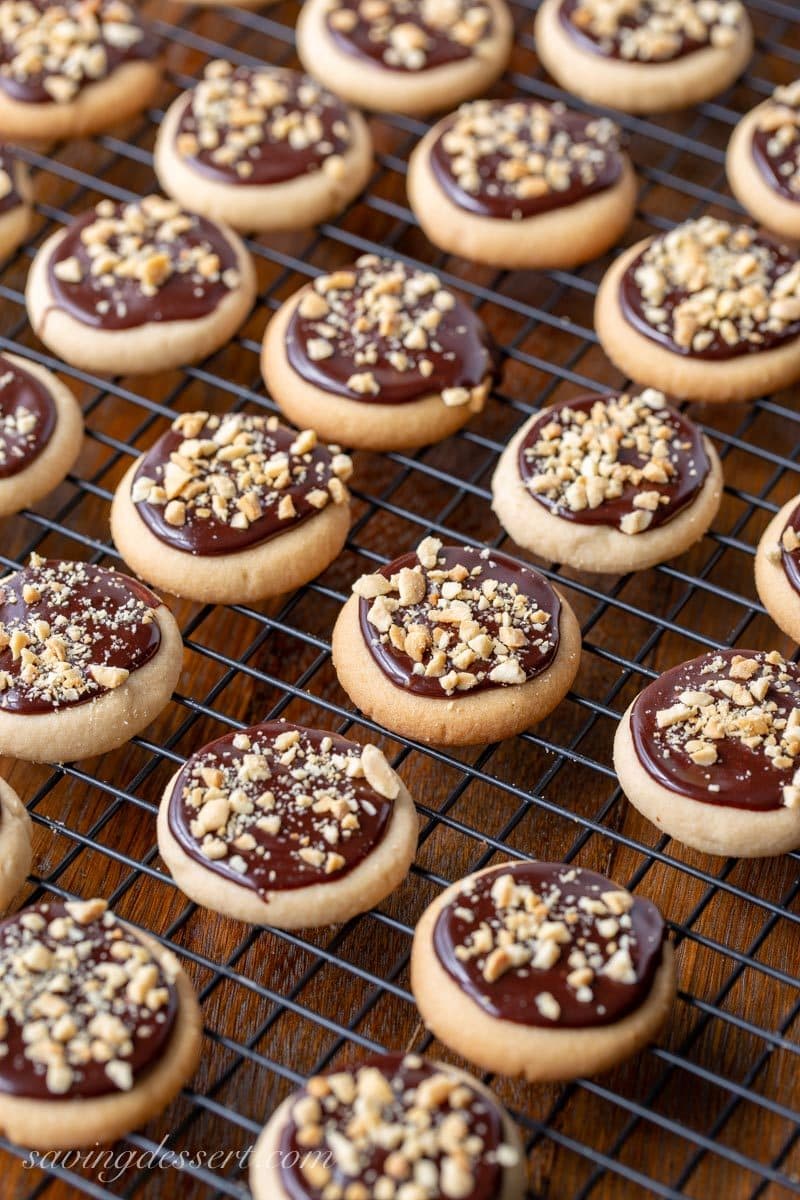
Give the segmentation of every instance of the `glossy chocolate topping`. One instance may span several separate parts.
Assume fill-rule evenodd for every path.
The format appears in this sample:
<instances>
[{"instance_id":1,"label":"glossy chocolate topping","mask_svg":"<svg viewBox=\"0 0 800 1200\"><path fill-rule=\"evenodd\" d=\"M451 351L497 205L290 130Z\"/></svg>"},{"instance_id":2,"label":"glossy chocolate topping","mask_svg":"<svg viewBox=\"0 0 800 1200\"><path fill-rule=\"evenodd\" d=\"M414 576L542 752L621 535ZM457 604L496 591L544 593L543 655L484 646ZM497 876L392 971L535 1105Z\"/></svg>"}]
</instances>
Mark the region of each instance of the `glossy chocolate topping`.
<instances>
[{"instance_id":1,"label":"glossy chocolate topping","mask_svg":"<svg viewBox=\"0 0 800 1200\"><path fill-rule=\"evenodd\" d=\"M707 477L710 467L699 428L666 402L663 394L651 388L637 394L587 395L553 405L538 416L519 445L518 473L532 497L556 516L582 524L613 527L633 535L668 523L695 498Z\"/></svg>"},{"instance_id":2,"label":"glossy chocolate topping","mask_svg":"<svg viewBox=\"0 0 800 1200\"><path fill-rule=\"evenodd\" d=\"M800 80L791 85L777 88L770 101L763 109L752 135L751 150L755 162L765 182L785 199L800 203Z\"/></svg>"},{"instance_id":3,"label":"glossy chocolate topping","mask_svg":"<svg viewBox=\"0 0 800 1200\"><path fill-rule=\"evenodd\" d=\"M675 0L610 0L562 0L559 10L559 20L562 27L582 48L607 58L628 62L655 64L669 63L710 46L725 48L734 44L744 17L744 6L735 0L691 0L676 5Z\"/></svg>"},{"instance_id":4,"label":"glossy chocolate topping","mask_svg":"<svg viewBox=\"0 0 800 1200\"><path fill-rule=\"evenodd\" d=\"M723 361L781 346L800 336L800 259L785 246L780 246L746 226L734 226L709 216L680 225L665 235L654 238L626 269L621 281L619 300L624 317L639 333L676 354L709 361Z\"/></svg>"},{"instance_id":5,"label":"glossy chocolate topping","mask_svg":"<svg viewBox=\"0 0 800 1200\"><path fill-rule=\"evenodd\" d=\"M482 322L463 300L443 287L435 274L388 259L365 255L352 267L316 279L293 312L286 331L286 354L295 372L320 389L358 401L386 404L406 404L440 392L446 405L470 404L473 390L484 384L494 368L490 338Z\"/></svg>"},{"instance_id":6,"label":"glossy chocolate topping","mask_svg":"<svg viewBox=\"0 0 800 1200\"><path fill-rule=\"evenodd\" d=\"M172 788L168 810L169 829L185 853L208 869L241 886L248 887L268 899L271 893L336 881L357 867L380 844L390 821L399 783L376 747L363 747L329 732L273 721L225 736L209 744L188 760Z\"/></svg>"},{"instance_id":7,"label":"glossy chocolate topping","mask_svg":"<svg viewBox=\"0 0 800 1200\"><path fill-rule=\"evenodd\" d=\"M153 658L161 643L161 632L155 613L161 601L143 585L125 575L86 563L42 559L33 555L29 566L0 579L0 711L25 715L42 714L85 703L123 685L129 675Z\"/></svg>"},{"instance_id":8,"label":"glossy chocolate topping","mask_svg":"<svg viewBox=\"0 0 800 1200\"><path fill-rule=\"evenodd\" d=\"M176 203L154 195L126 206L106 200L70 224L47 262L48 283L52 294L52 307L61 308L83 324L106 330L130 329L152 322L195 320L210 315L230 292L239 286L240 276L235 250L222 229L209 219L182 211Z\"/></svg>"},{"instance_id":9,"label":"glossy chocolate topping","mask_svg":"<svg viewBox=\"0 0 800 1200\"><path fill-rule=\"evenodd\" d=\"M775 559L781 562L788 580L796 592L800 593L800 504L797 504L791 513L782 532L781 543L776 549Z\"/></svg>"},{"instance_id":10,"label":"glossy chocolate topping","mask_svg":"<svg viewBox=\"0 0 800 1200\"><path fill-rule=\"evenodd\" d=\"M478 215L507 220L534 216L568 206L615 185L621 176L620 130L607 118L570 111L561 103L548 106L532 100L489 101L481 100L462 105L458 112L443 122L443 131L430 150L430 164L439 184L454 204Z\"/></svg>"},{"instance_id":11,"label":"glossy chocolate topping","mask_svg":"<svg viewBox=\"0 0 800 1200\"><path fill-rule=\"evenodd\" d=\"M420 696L436 699L524 683L535 678L553 662L559 646L560 601L548 582L534 570L496 551L444 546L436 539L426 538L417 549L356 582L353 590L360 596L359 619L364 641L381 670L394 685Z\"/></svg>"},{"instance_id":12,"label":"glossy chocolate topping","mask_svg":"<svg viewBox=\"0 0 800 1200\"><path fill-rule=\"evenodd\" d=\"M347 106L308 77L294 71L268 67L254 69L217 61L207 65L204 78L186 98L176 132L175 149L198 172L220 182L249 186L266 186L284 182L324 169L332 174L343 167L341 159L353 142Z\"/></svg>"},{"instance_id":13,"label":"glossy chocolate topping","mask_svg":"<svg viewBox=\"0 0 800 1200\"><path fill-rule=\"evenodd\" d=\"M323 1200L330 1195L374 1197L403 1194L389 1189L400 1180L414 1180L413 1200L495 1200L501 1193L505 1168L517 1163L517 1150L505 1142L501 1106L446 1066L425 1061L417 1055L383 1055L327 1075L314 1076L296 1096L289 1117L280 1134L279 1156L281 1184L291 1200Z\"/></svg>"},{"instance_id":14,"label":"glossy chocolate topping","mask_svg":"<svg viewBox=\"0 0 800 1200\"><path fill-rule=\"evenodd\" d=\"M342 482L353 469L349 458L317 442L314 431L297 432L279 423L276 417L236 413L223 416L199 412L182 414L143 457L132 480L131 497L142 520L159 540L186 553L210 556L238 552L291 530L329 505L348 503L348 493Z\"/></svg>"},{"instance_id":15,"label":"glossy chocolate topping","mask_svg":"<svg viewBox=\"0 0 800 1200\"><path fill-rule=\"evenodd\" d=\"M0 143L0 215L25 204L19 190L19 173L23 168L16 158L13 148L9 145Z\"/></svg>"},{"instance_id":16,"label":"glossy chocolate topping","mask_svg":"<svg viewBox=\"0 0 800 1200\"><path fill-rule=\"evenodd\" d=\"M0 354L0 479L12 477L30 466L49 442L57 423L57 410L52 396L37 378Z\"/></svg>"},{"instance_id":17,"label":"glossy chocolate topping","mask_svg":"<svg viewBox=\"0 0 800 1200\"><path fill-rule=\"evenodd\" d=\"M499 1019L546 1028L585 1028L614 1024L645 1002L662 959L664 921L652 902L635 897L599 874L561 863L507 863L488 873L466 879L456 897L439 912L432 941L438 961L460 988L485 1012Z\"/></svg>"},{"instance_id":18,"label":"glossy chocolate topping","mask_svg":"<svg viewBox=\"0 0 800 1200\"><path fill-rule=\"evenodd\" d=\"M327 16L327 28L340 50L389 70L415 72L462 61L473 56L479 44L492 33L493 22L490 8L480 0L334 0Z\"/></svg>"},{"instance_id":19,"label":"glossy chocolate topping","mask_svg":"<svg viewBox=\"0 0 800 1200\"><path fill-rule=\"evenodd\" d=\"M776 652L725 650L703 655L662 674L638 696L631 711L630 728L636 755L648 774L666 789L697 801L753 811L771 811L800 803L800 790L796 778L800 748L800 668Z\"/></svg>"},{"instance_id":20,"label":"glossy chocolate topping","mask_svg":"<svg viewBox=\"0 0 800 1200\"><path fill-rule=\"evenodd\" d=\"M0 923L0 1094L50 1101L106 1096L130 1090L165 1051L174 1026L178 1000L170 965L159 962L132 931L117 922L101 900L40 903Z\"/></svg>"}]
</instances>

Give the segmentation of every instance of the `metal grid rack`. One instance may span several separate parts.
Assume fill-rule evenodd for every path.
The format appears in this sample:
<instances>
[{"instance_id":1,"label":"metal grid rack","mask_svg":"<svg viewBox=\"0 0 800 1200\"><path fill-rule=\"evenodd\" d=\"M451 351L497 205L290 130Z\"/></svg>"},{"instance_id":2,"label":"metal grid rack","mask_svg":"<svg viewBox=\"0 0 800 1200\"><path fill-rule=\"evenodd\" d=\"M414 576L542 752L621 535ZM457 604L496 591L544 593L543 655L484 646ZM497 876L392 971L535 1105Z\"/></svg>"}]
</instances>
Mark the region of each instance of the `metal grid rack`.
<instances>
[{"instance_id":1,"label":"metal grid rack","mask_svg":"<svg viewBox=\"0 0 800 1200\"><path fill-rule=\"evenodd\" d=\"M727 476L726 498L712 534L682 559L639 576L605 581L546 565L581 617L586 651L575 689L549 721L510 743L461 753L426 749L393 737L384 742L419 802L422 830L418 859L408 882L377 910L338 929L295 934L249 929L186 904L157 861L154 814L162 786L189 753L227 728L281 715L375 739L386 735L348 706L330 670L328 634L354 575L409 548L427 532L500 546L504 539L488 507L490 471L509 434L533 410L555 397L621 381L598 349L590 310L604 261L575 272L495 273L437 255L415 227L402 187L408 152L426 126L400 117L372 120L379 155L369 189L338 222L306 234L252 242L262 285L256 311L235 343L198 367L148 380L102 380L62 366L44 352L27 327L21 293L30 257L47 234L101 196L126 197L152 189L151 150L160 107L119 135L23 154L36 171L40 199L34 237L2 268L0 343L62 372L82 398L90 437L76 473L37 512L26 512L4 527L2 564L21 563L31 550L118 563L107 529L109 495L133 455L151 442L177 408L273 407L259 380L257 354L266 318L306 277L379 248L431 264L470 297L503 348L504 382L484 415L447 443L412 455L357 456L354 521L346 552L322 578L267 611L177 605L187 648L187 668L174 703L144 738L97 762L50 769L7 764L5 773L27 798L38 836L30 896L103 893L125 917L171 943L198 985L207 1025L202 1068L171 1112L122 1146L138 1163L104 1172L69 1161L29 1169L20 1150L0 1140L0 1194L5 1197L245 1197L245 1173L232 1155L249 1147L267 1115L306 1074L379 1046L430 1048L408 992L406 967L414 921L441 885L507 855L557 858L597 867L662 903L677 943L681 986L671 1029L637 1061L599 1079L539 1089L493 1080L527 1135L533 1197L618 1200L642 1196L774 1199L800 1193L800 1117L796 1086L800 977L795 941L800 918L800 855L760 864L709 859L661 838L622 799L610 766L612 728L628 700L661 668L716 645L786 646L753 596L752 549L768 519L798 487L798 416L786 396L726 410L693 411L721 449ZM800 25L792 2L751 0L759 47L748 74L730 93L693 111L653 121L622 117L643 184L631 240L703 211L736 212L723 180L724 145L739 114L800 71ZM296 5L286 0L256 13L152 3L143 6L169 49L164 106L214 57L292 64ZM513 3L518 35L512 66L497 93L562 98L537 65L531 30L536 0ZM229 1153L228 1161L198 1161L198 1151ZM193 1155L180 1170L169 1153Z\"/></svg>"}]
</instances>

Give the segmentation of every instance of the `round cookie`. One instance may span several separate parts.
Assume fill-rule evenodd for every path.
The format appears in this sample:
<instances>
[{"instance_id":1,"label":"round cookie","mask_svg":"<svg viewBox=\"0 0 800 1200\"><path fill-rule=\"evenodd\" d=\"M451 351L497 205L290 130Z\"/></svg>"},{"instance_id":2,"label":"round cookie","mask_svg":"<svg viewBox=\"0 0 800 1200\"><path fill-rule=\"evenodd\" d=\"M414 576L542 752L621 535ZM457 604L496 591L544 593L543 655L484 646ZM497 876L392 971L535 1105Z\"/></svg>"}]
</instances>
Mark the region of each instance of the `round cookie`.
<instances>
[{"instance_id":1,"label":"round cookie","mask_svg":"<svg viewBox=\"0 0 800 1200\"><path fill-rule=\"evenodd\" d=\"M535 24L536 50L543 64L558 83L590 103L609 106L630 113L655 113L686 108L712 98L727 88L743 70L753 53L753 33L745 5L735 0L587 0L545 0L537 12Z\"/></svg>"},{"instance_id":2,"label":"round cookie","mask_svg":"<svg viewBox=\"0 0 800 1200\"><path fill-rule=\"evenodd\" d=\"M408 116L424 116L485 92L506 67L512 46L513 24L505 0L377 0L310 0L302 6L297 24L297 52L306 70L337 95L368 110L396 112Z\"/></svg>"},{"instance_id":3,"label":"round cookie","mask_svg":"<svg viewBox=\"0 0 800 1200\"><path fill-rule=\"evenodd\" d=\"M506 532L520 545L543 558L587 571L616 574L643 569L677 556L704 535L719 508L723 486L722 466L711 442L659 392L649 388L641 392L584 395L558 403L529 417L502 453L492 481L493 508Z\"/></svg>"},{"instance_id":4,"label":"round cookie","mask_svg":"<svg viewBox=\"0 0 800 1200\"><path fill-rule=\"evenodd\" d=\"M222 347L242 324L255 299L257 283L252 259L237 235L224 226L180 209L175 202L153 195L124 206L107 199L46 240L33 260L26 287L26 300L30 322L43 343L66 361L86 371L120 374L138 374L164 370L198 361Z\"/></svg>"},{"instance_id":5,"label":"round cookie","mask_svg":"<svg viewBox=\"0 0 800 1200\"><path fill-rule=\"evenodd\" d=\"M411 449L443 439L460 428L484 406L492 384L494 369L492 342L481 320L463 300L444 286L433 272L366 254L352 266L315 279L286 302L270 322L265 333L261 363L266 387L288 418L296 424L311 426L322 436L353 447L374 450Z\"/></svg>"},{"instance_id":6,"label":"round cookie","mask_svg":"<svg viewBox=\"0 0 800 1200\"><path fill-rule=\"evenodd\" d=\"M602 347L617 367L637 382L682 398L705 402L741 401L782 389L800 378L800 260L789 248L777 245L748 226L737 226L708 216L679 225L669 232L640 242L616 258L601 282L595 306L595 325Z\"/></svg>"},{"instance_id":7,"label":"round cookie","mask_svg":"<svg viewBox=\"0 0 800 1200\"><path fill-rule=\"evenodd\" d=\"M771 97L755 108L739 121L729 142L726 160L727 175L731 189L738 200L754 219L781 237L794 240L800 239L800 79L790 85L776 88Z\"/></svg>"},{"instance_id":8,"label":"round cookie","mask_svg":"<svg viewBox=\"0 0 800 1200\"><path fill-rule=\"evenodd\" d=\"M182 413L146 453L133 463L116 489L111 510L111 533L122 558L138 575L170 593L204 603L250 603L289 592L314 578L338 556L345 542L350 524L349 493L344 483L353 469L349 457L318 442L314 430L292 431L272 416L236 413L220 416L203 412Z\"/></svg>"},{"instance_id":9,"label":"round cookie","mask_svg":"<svg viewBox=\"0 0 800 1200\"><path fill-rule=\"evenodd\" d=\"M0 1130L15 1143L43 1151L86 1147L117 1140L162 1111L194 1072L200 1059L202 1019L192 986L174 955L148 936L119 921L101 899L82 901L51 901L37 904L0 923L0 970L4 983L0 1000L3 1054L0 1058Z\"/></svg>"},{"instance_id":10,"label":"round cookie","mask_svg":"<svg viewBox=\"0 0 800 1200\"><path fill-rule=\"evenodd\" d=\"M410 205L429 240L446 252L499 268L569 268L598 257L618 241L630 223L636 203L636 179L627 154L622 151L620 130L609 118L569 111L560 103L549 106L534 100L474 100L443 119L428 132L411 155L407 183Z\"/></svg>"},{"instance_id":11,"label":"round cookie","mask_svg":"<svg viewBox=\"0 0 800 1200\"><path fill-rule=\"evenodd\" d=\"M376 905L400 885L410 868L416 850L418 821L411 796L376 745L360 745L330 732L274 721L223 736L195 753L166 786L158 817L158 838L161 855L181 890L198 904L244 921L289 929L337 924Z\"/></svg>"},{"instance_id":12,"label":"round cookie","mask_svg":"<svg viewBox=\"0 0 800 1200\"><path fill-rule=\"evenodd\" d=\"M13 253L26 238L30 229L32 217L33 188L26 165L18 159L12 146L0 144L0 258L4 258Z\"/></svg>"},{"instance_id":13,"label":"round cookie","mask_svg":"<svg viewBox=\"0 0 800 1200\"><path fill-rule=\"evenodd\" d=\"M759 541L755 559L755 582L759 597L775 623L787 636L800 644L800 496L790 499L772 519Z\"/></svg>"},{"instance_id":14,"label":"round cookie","mask_svg":"<svg viewBox=\"0 0 800 1200\"><path fill-rule=\"evenodd\" d=\"M250 1184L254 1200L324 1200L326 1196L385 1197L413 1200L523 1200L525 1193L524 1153L519 1133L504 1109L486 1086L462 1070L412 1054L374 1056L348 1067L315 1076L278 1106L257 1140L250 1163Z\"/></svg>"},{"instance_id":15,"label":"round cookie","mask_svg":"<svg viewBox=\"0 0 800 1200\"><path fill-rule=\"evenodd\" d=\"M150 104L160 83L162 71L159 42L144 28L134 5L125 0L97 0L89 5L83 0L31 0L26 4L4 3L0 5L0 138L24 142L80 137L103 131L137 114Z\"/></svg>"},{"instance_id":16,"label":"round cookie","mask_svg":"<svg viewBox=\"0 0 800 1200\"><path fill-rule=\"evenodd\" d=\"M25 881L31 866L32 858L32 823L27 811L14 790L4 779L0 778L0 913L6 912Z\"/></svg>"},{"instance_id":17,"label":"round cookie","mask_svg":"<svg viewBox=\"0 0 800 1200\"><path fill-rule=\"evenodd\" d=\"M0 579L0 753L28 761L72 761L101 754L123 745L155 719L168 702L181 672L183 647L180 633L171 613L152 592L124 574L86 563L43 559L33 554L28 566Z\"/></svg>"},{"instance_id":18,"label":"round cookie","mask_svg":"<svg viewBox=\"0 0 800 1200\"><path fill-rule=\"evenodd\" d=\"M663 919L654 904L631 894L595 872L559 863L507 862L469 876L446 889L425 911L415 930L411 962L411 988L424 1023L448 1047L485 1070L535 1081L567 1080L604 1071L637 1052L654 1038L666 1019L676 991L672 947L666 939Z\"/></svg>"},{"instance_id":19,"label":"round cookie","mask_svg":"<svg viewBox=\"0 0 800 1200\"><path fill-rule=\"evenodd\" d=\"M501 740L521 732L549 714L567 694L579 667L581 645L580 628L568 603L538 572L499 552L444 545L437 539L429 536L413 552L358 580L333 629L332 658L341 685L361 711L394 732L429 744L471 745Z\"/></svg>"},{"instance_id":20,"label":"round cookie","mask_svg":"<svg viewBox=\"0 0 800 1200\"><path fill-rule=\"evenodd\" d=\"M235 67L223 60L210 63L197 87L175 99L159 128L153 165L163 190L187 208L246 232L269 232L302 229L338 215L365 186L373 164L371 136L364 118L308 77L294 71L271 67Z\"/></svg>"},{"instance_id":21,"label":"round cookie","mask_svg":"<svg viewBox=\"0 0 800 1200\"><path fill-rule=\"evenodd\" d=\"M654 824L681 843L710 854L745 857L772 856L800 847L800 690L800 668L777 653L734 649L710 652L667 671L640 693L618 724L614 745L614 765L622 788L631 803Z\"/></svg>"}]
</instances>

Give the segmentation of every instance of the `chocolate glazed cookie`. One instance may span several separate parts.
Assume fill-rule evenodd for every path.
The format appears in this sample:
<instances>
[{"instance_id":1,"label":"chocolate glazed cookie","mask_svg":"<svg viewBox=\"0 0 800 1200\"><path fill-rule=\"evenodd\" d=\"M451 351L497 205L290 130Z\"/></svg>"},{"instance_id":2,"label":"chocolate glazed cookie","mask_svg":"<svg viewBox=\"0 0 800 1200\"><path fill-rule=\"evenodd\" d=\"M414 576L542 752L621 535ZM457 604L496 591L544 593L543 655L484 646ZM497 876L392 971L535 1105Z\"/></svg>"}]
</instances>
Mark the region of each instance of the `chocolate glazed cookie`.
<instances>
[{"instance_id":1,"label":"chocolate glazed cookie","mask_svg":"<svg viewBox=\"0 0 800 1200\"><path fill-rule=\"evenodd\" d=\"M780 237L795 240L800 239L800 80L790 85L776 88L771 97L755 108L738 123L729 142L726 160L727 175L732 190L745 209L758 221Z\"/></svg>"},{"instance_id":2,"label":"chocolate glazed cookie","mask_svg":"<svg viewBox=\"0 0 800 1200\"><path fill-rule=\"evenodd\" d=\"M4 779L0 778L0 915L8 910L27 876L32 863L32 824L27 811L16 793Z\"/></svg>"},{"instance_id":3,"label":"chocolate glazed cookie","mask_svg":"<svg viewBox=\"0 0 800 1200\"><path fill-rule=\"evenodd\" d=\"M33 189L28 170L25 164L16 157L13 147L0 143L0 258L4 258L16 250L26 237L30 228L32 213Z\"/></svg>"},{"instance_id":4,"label":"chocolate glazed cookie","mask_svg":"<svg viewBox=\"0 0 800 1200\"><path fill-rule=\"evenodd\" d=\"M768 525L758 544L755 562L755 581L759 597L775 623L787 636L800 644L800 496L795 496L783 506Z\"/></svg>"}]
</instances>

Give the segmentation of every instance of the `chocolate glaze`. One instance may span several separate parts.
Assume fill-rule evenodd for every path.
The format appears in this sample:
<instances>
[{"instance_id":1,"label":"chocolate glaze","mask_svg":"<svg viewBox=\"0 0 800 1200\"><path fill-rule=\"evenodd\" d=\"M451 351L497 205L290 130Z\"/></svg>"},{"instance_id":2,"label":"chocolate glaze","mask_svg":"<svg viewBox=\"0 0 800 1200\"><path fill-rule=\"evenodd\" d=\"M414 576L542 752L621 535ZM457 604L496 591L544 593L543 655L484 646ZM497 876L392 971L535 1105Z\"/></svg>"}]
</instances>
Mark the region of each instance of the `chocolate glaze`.
<instances>
[{"instance_id":1,"label":"chocolate glaze","mask_svg":"<svg viewBox=\"0 0 800 1200\"><path fill-rule=\"evenodd\" d=\"M75 1082L65 1094L56 1094L47 1089L45 1065L31 1062L25 1055L24 1026L15 1019L9 992L5 990L0 999L0 1010L8 1022L8 1034L0 1040L9 1050L0 1057L0 1094L50 1101L62 1101L119 1094L120 1090L105 1073L105 1063L92 1061L75 1069ZM162 1056L174 1027L178 1003L177 991L158 965L158 979L154 986L168 988L169 1002L155 1014L122 996L116 1000L112 1012L123 1021L132 1035L132 1053L118 1057L131 1065L135 1084L140 1076ZM87 925L76 925L76 941L91 941L92 951L81 963L96 965L114 961L110 952L113 943L110 934L119 934L133 946L141 945L140 940L116 923L108 928L101 917ZM19 916L37 912L49 921L66 916L65 904L50 902L30 907L0 923L0 976L9 968L4 960L14 946L20 944ZM81 994L75 974L71 973L71 989L62 994L74 1015L80 1014ZM45 929L32 937L52 951L62 944Z\"/></svg>"},{"instance_id":2,"label":"chocolate glaze","mask_svg":"<svg viewBox=\"0 0 800 1200\"><path fill-rule=\"evenodd\" d=\"M419 27L426 36L424 70L465 60L473 56L474 48L463 44L450 36L445 28L435 28L423 18L424 7L423 0L389 0L391 25L397 25L409 22ZM353 11L359 16L353 30L344 31L336 28L328 15L326 26L328 33L336 43L339 49L356 58L366 59L384 69L391 71L406 71L410 69L400 63L387 62L384 56L388 43L377 39L373 33L380 22L364 20L359 11L361 0L339 0L334 11ZM472 0L463 0L465 10L473 6ZM491 19L486 25L486 37L492 31ZM419 74L419 70L414 70L413 74Z\"/></svg>"},{"instance_id":3,"label":"chocolate glaze","mask_svg":"<svg viewBox=\"0 0 800 1200\"><path fill-rule=\"evenodd\" d=\"M554 887L560 889L561 899L552 906L548 919L557 920L565 905L582 897L598 900L603 893L621 891L617 885L595 872L558 863L509 863L475 879L470 893L461 893L442 909L434 927L433 944L439 963L455 982L482 1009L495 1018L519 1024L550 1028L589 1028L614 1024L645 1002L662 959L665 928L660 912L650 901L636 897L629 913L632 928L623 931L632 936L629 950L636 977L635 983L623 983L597 972L592 983L593 1000L581 1001L566 980L573 968L568 963L570 945L566 945L554 967L548 969L534 968L530 963L508 970L491 984L483 976L479 957L461 961L454 952L486 921L495 931L501 926L490 890L498 877L510 873L517 884L528 885L539 894L548 895ZM575 945L594 943L602 950L621 935L608 939L597 931L596 919L581 911ZM555 1022L542 1014L534 1001L543 993L551 993L562 1011ZM474 920L464 920L464 909L474 914Z\"/></svg>"},{"instance_id":4,"label":"chocolate glaze","mask_svg":"<svg viewBox=\"0 0 800 1200\"><path fill-rule=\"evenodd\" d=\"M503 1170L491 1156L503 1142L503 1126L500 1108L483 1095L476 1093L470 1106L453 1110L447 1101L432 1116L435 1128L451 1112L456 1111L467 1121L470 1134L478 1136L485 1145L474 1167L474 1184L471 1191L462 1195L460 1200L497 1200L502 1184ZM397 1124L408 1110L408 1103L403 1101L403 1095L443 1069L414 1056L394 1055L371 1056L349 1070L354 1073L363 1068L377 1068L389 1081L397 1097L396 1104L383 1111L387 1124ZM281 1131L279 1165L282 1186L292 1200L322 1200L323 1192L312 1186L302 1172L302 1160L310 1151L297 1143L298 1128L290 1115ZM343 1188L351 1182L361 1182L370 1187L382 1172L390 1149L376 1146L358 1176L346 1175L338 1166L334 1152L328 1164L333 1170L333 1181ZM337 1130L343 1134L353 1114L351 1106L337 1103L334 1111ZM303 1088L296 1096L298 1100L309 1093ZM431 1160L440 1163L441 1154Z\"/></svg>"},{"instance_id":5,"label":"chocolate glaze","mask_svg":"<svg viewBox=\"0 0 800 1200\"><path fill-rule=\"evenodd\" d=\"M300 732L302 745L317 752L325 737L334 743L330 753L359 758L361 746L329 731L312 729L275 720L244 730L251 740L253 748L240 751L233 744L236 734L231 733L207 745L188 760L172 788L168 809L169 831L189 857L230 882L251 889L267 900L274 891L288 891L321 883L335 883L359 865L382 841L394 810L391 802L377 793L363 778L348 778L339 770L336 786L321 781L320 791L353 800L360 827L342 835L330 849L342 856L345 865L329 873L296 857L298 848L317 831L316 842L320 841L319 829L325 820L296 804L298 785L291 775L292 766L283 765L273 740L280 734L294 729ZM233 869L225 859L212 861L199 851L200 841L192 834L190 826L197 813L183 792L201 783L193 769L200 765L224 770L241 761L245 754L267 753L270 773L268 778L248 785L239 784L253 801L268 788L275 796L275 812L281 815L281 828L275 836L253 824L247 828L257 841L253 850L230 849L247 863L246 873Z\"/></svg>"},{"instance_id":6,"label":"chocolate glaze","mask_svg":"<svg viewBox=\"0 0 800 1200\"><path fill-rule=\"evenodd\" d=\"M17 160L12 147L8 145L0 143L0 172L6 172L11 182L11 189L4 196L0 197L0 215L16 208L25 203L18 189L18 180L20 165Z\"/></svg>"},{"instance_id":7,"label":"chocolate glaze","mask_svg":"<svg viewBox=\"0 0 800 1200\"><path fill-rule=\"evenodd\" d=\"M770 144L774 137L774 132L769 132L756 127L753 132L751 143L751 152L755 163L766 184L786 200L800 204L800 190L790 188L789 180L800 177L800 127L793 142L778 154L771 151Z\"/></svg>"},{"instance_id":8,"label":"chocolate glaze","mask_svg":"<svg viewBox=\"0 0 800 1200\"><path fill-rule=\"evenodd\" d=\"M788 580L796 592L800 595L800 549L789 551L781 544L781 561ZM790 528L800 537L800 504L797 504L791 513L783 529Z\"/></svg>"},{"instance_id":9,"label":"chocolate glaze","mask_svg":"<svg viewBox=\"0 0 800 1200\"><path fill-rule=\"evenodd\" d=\"M518 138L534 153L552 156L557 145L571 142L592 148L592 173L595 177L588 182L577 163L570 163L569 186L562 190L550 190L539 196L519 197L498 182L497 170L508 158L497 151L484 155L479 159L480 190L474 193L461 187L452 169L453 157L447 153L444 143L448 133L459 120L458 113L446 119L440 135L431 148L429 158L433 173L442 189L457 206L478 215L507 220L531 217L567 207L616 184L621 176L622 164L618 140L601 143L588 130L604 120L594 115L574 112L557 103L548 107L553 116L550 135L545 142L534 138L529 120L519 123ZM512 101L492 101L492 109L518 107L530 111L544 107L537 101L516 99Z\"/></svg>"},{"instance_id":10,"label":"chocolate glaze","mask_svg":"<svg viewBox=\"0 0 800 1200\"><path fill-rule=\"evenodd\" d=\"M57 420L57 410L51 394L38 379L0 354L0 479L9 478L26 469L39 455L51 439ZM35 425L29 433L19 432L11 422L21 409L35 418Z\"/></svg>"},{"instance_id":11,"label":"chocolate glaze","mask_svg":"<svg viewBox=\"0 0 800 1200\"><path fill-rule=\"evenodd\" d=\"M791 784L796 767L781 769L773 767L759 748L751 749L740 740L729 737L714 741L719 760L711 767L696 765L683 750L670 746L668 756L665 732L657 728L656 714L677 702L679 694L685 690L703 690L711 681L727 677L730 663L735 654L764 661L765 653L747 650L721 650L700 656L663 673L637 697L630 715L630 730L637 758L646 771L657 783L671 791L703 803L758 812L772 811L782 808L782 788ZM788 692L781 692L771 686L767 699L775 702L778 716L787 717L793 708L800 706L800 668L788 661L784 668L792 676ZM717 660L722 663L722 669L702 670Z\"/></svg>"},{"instance_id":12,"label":"chocolate glaze","mask_svg":"<svg viewBox=\"0 0 800 1200\"><path fill-rule=\"evenodd\" d=\"M15 658L9 645L0 651L0 674L8 677L7 685L0 693L0 711L28 715L48 713L90 701L110 690L97 683L87 672L91 665L119 667L133 672L146 664L156 653L161 643L161 633L158 621L151 617L145 624L143 618L160 607L160 600L142 584L125 575L86 563L76 564L60 560L42 560L40 565L26 567L0 580L0 622L8 634L37 618L49 622L53 634L64 637L68 651L68 661L78 669L86 688L74 699L62 697L55 699L42 694L40 685L24 682L22 675L24 664L22 656ZM85 629L84 638L73 644L64 631L78 620ZM21 591L28 584L38 587L42 594L40 600L25 604ZM60 601L52 587L53 574L57 584L68 587L71 593ZM43 649L43 644L33 637L28 648L39 654ZM76 579L74 569L80 567L81 578Z\"/></svg>"},{"instance_id":13,"label":"chocolate glaze","mask_svg":"<svg viewBox=\"0 0 800 1200\"><path fill-rule=\"evenodd\" d=\"M558 13L560 25L581 48L603 57L626 62L632 61L645 62L649 65L657 66L661 64L673 62L708 46L710 40L699 41L684 34L681 35L675 50L669 57L650 60L631 60L623 57L621 53L621 41L618 34L612 37L599 39L574 23L573 14L580 6L580 0L562 0ZM620 23L624 28L635 29L650 13L652 6L648 0L641 0L639 8L644 17L624 16Z\"/></svg>"}]
</instances>

